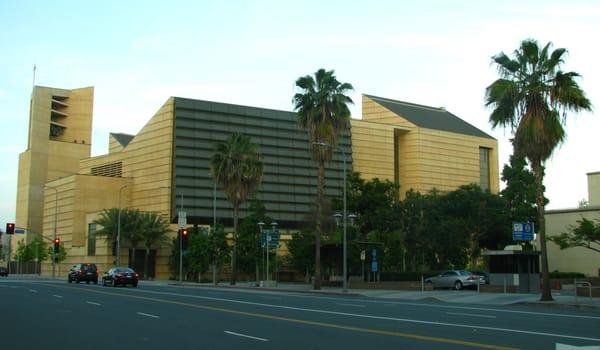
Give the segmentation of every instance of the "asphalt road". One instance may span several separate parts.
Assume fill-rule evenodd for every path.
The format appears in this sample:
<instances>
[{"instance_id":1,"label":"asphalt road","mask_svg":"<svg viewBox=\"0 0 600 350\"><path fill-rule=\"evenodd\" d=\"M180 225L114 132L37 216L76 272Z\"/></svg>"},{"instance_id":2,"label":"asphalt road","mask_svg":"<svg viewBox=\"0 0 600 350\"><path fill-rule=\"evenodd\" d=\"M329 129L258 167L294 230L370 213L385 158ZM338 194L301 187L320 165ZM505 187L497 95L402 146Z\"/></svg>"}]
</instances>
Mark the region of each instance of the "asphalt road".
<instances>
[{"instance_id":1,"label":"asphalt road","mask_svg":"<svg viewBox=\"0 0 600 350\"><path fill-rule=\"evenodd\" d=\"M600 313L596 310L561 309L529 306L489 307L482 305L459 306L435 302L407 302L345 296L325 296L284 292L267 292L220 288L139 284L139 288L123 287L114 288L90 284L68 284L64 281L27 281L1 278L0 283L0 349L169 349L409 349L556 349L558 343L576 346L600 346Z\"/></svg>"}]
</instances>

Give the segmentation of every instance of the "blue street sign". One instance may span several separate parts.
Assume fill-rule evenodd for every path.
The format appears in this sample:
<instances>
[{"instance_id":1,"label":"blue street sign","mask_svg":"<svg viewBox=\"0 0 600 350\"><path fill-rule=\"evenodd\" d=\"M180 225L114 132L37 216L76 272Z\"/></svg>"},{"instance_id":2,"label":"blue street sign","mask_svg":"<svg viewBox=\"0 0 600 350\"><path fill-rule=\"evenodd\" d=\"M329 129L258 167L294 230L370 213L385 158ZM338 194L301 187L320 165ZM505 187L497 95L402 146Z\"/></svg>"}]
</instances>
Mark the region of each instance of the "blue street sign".
<instances>
[{"instance_id":1,"label":"blue street sign","mask_svg":"<svg viewBox=\"0 0 600 350\"><path fill-rule=\"evenodd\" d=\"M534 240L533 236L534 232L534 224L530 222L513 222L513 240L518 241L532 241Z\"/></svg>"},{"instance_id":2,"label":"blue street sign","mask_svg":"<svg viewBox=\"0 0 600 350\"><path fill-rule=\"evenodd\" d=\"M371 266L371 271L374 272L378 272L378 262L376 261L372 261Z\"/></svg>"},{"instance_id":3,"label":"blue street sign","mask_svg":"<svg viewBox=\"0 0 600 350\"><path fill-rule=\"evenodd\" d=\"M14 231L15 234L23 234L25 233L25 229L15 228Z\"/></svg>"}]
</instances>

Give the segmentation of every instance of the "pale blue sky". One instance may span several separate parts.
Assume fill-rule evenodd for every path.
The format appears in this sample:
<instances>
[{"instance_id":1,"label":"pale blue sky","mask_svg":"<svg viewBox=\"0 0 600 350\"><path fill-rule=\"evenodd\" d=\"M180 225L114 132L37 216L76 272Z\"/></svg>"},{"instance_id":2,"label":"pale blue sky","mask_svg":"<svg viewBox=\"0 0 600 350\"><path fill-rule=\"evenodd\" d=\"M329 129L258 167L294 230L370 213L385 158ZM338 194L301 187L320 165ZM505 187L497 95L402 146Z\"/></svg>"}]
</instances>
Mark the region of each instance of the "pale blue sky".
<instances>
[{"instance_id":1,"label":"pale blue sky","mask_svg":"<svg viewBox=\"0 0 600 350\"><path fill-rule=\"evenodd\" d=\"M500 168L513 150L508 143L509 131L491 130L483 103L485 88L497 77L489 57L501 51L512 52L524 38L534 38L543 43L549 41L570 51L565 69L577 71L584 76L580 82L595 106L600 105L600 74L597 39L600 32L600 3L593 1L355 1L106 1L94 3L81 1L0 1L0 120L4 137L0 149L3 171L0 177L0 223L13 221L15 213L18 154L26 150L29 101L32 84L32 68L36 63L36 84L62 88L95 86L93 155L107 153L108 132L136 133L171 95L291 111L295 79L321 68L334 69L339 80L354 84L352 116L360 119L360 95L364 93L437 107L441 106L497 138L500 145ZM570 117L567 126L568 140L547 165L546 186L551 208L575 207L578 201L587 197L586 172L600 171L600 159L596 150L600 149L600 119L591 112Z\"/></svg>"}]
</instances>

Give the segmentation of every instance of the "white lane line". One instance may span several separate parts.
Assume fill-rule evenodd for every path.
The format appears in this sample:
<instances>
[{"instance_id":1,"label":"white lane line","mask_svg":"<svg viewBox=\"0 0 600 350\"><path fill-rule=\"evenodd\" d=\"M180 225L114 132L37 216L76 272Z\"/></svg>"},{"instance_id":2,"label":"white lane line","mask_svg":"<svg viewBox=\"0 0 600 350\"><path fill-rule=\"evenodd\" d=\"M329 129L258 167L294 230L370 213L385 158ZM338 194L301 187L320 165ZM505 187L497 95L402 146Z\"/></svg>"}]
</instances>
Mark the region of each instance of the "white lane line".
<instances>
[{"instance_id":1,"label":"white lane line","mask_svg":"<svg viewBox=\"0 0 600 350\"><path fill-rule=\"evenodd\" d=\"M53 295L54 297L59 298L63 298L63 296L59 295L55 295L57 294Z\"/></svg>"},{"instance_id":2,"label":"white lane line","mask_svg":"<svg viewBox=\"0 0 600 350\"><path fill-rule=\"evenodd\" d=\"M239 333L228 331L224 331L224 333L225 333L236 336L243 337L255 340L257 340L265 342L270 341L267 339L256 337L251 336Z\"/></svg>"},{"instance_id":3,"label":"white lane line","mask_svg":"<svg viewBox=\"0 0 600 350\"><path fill-rule=\"evenodd\" d=\"M594 341L600 341L600 338L585 337L534 331L529 331L516 329L493 327L465 324L430 321L391 317L359 314L333 311L295 307L279 305L275 305L231 299L190 295L182 294L178 293L162 292L144 290L142 291L150 294L169 295L184 296L197 299L220 301L239 304L261 306L271 308L317 313L345 316L360 318L384 320L390 321L419 324L442 326L461 328L466 328L488 330L511 333L515 333L542 336L550 336L560 338L585 340ZM599 317L590 317L594 319Z\"/></svg>"},{"instance_id":4,"label":"white lane line","mask_svg":"<svg viewBox=\"0 0 600 350\"><path fill-rule=\"evenodd\" d=\"M29 289L29 291L33 293L37 293L38 291L33 289Z\"/></svg>"},{"instance_id":5,"label":"white lane line","mask_svg":"<svg viewBox=\"0 0 600 350\"><path fill-rule=\"evenodd\" d=\"M149 314L140 312L137 312L138 315L154 318L161 318L158 316Z\"/></svg>"},{"instance_id":6,"label":"white lane line","mask_svg":"<svg viewBox=\"0 0 600 350\"><path fill-rule=\"evenodd\" d=\"M350 304L341 303L337 303L335 304L341 306L358 307L362 307L362 308L366 307L366 305Z\"/></svg>"},{"instance_id":7,"label":"white lane line","mask_svg":"<svg viewBox=\"0 0 600 350\"><path fill-rule=\"evenodd\" d=\"M267 299L278 300L282 300L282 297L270 296L261 296L262 299Z\"/></svg>"},{"instance_id":8,"label":"white lane line","mask_svg":"<svg viewBox=\"0 0 600 350\"><path fill-rule=\"evenodd\" d=\"M19 287L14 286L10 286L11 289L16 289Z\"/></svg>"},{"instance_id":9,"label":"white lane line","mask_svg":"<svg viewBox=\"0 0 600 350\"><path fill-rule=\"evenodd\" d=\"M474 317L491 318L497 318L496 316L488 315L475 314L463 313L458 313L448 312L445 314L452 315L465 316Z\"/></svg>"},{"instance_id":10,"label":"white lane line","mask_svg":"<svg viewBox=\"0 0 600 350\"><path fill-rule=\"evenodd\" d=\"M86 303L93 305L100 306L101 304L89 301L86 301Z\"/></svg>"}]
</instances>

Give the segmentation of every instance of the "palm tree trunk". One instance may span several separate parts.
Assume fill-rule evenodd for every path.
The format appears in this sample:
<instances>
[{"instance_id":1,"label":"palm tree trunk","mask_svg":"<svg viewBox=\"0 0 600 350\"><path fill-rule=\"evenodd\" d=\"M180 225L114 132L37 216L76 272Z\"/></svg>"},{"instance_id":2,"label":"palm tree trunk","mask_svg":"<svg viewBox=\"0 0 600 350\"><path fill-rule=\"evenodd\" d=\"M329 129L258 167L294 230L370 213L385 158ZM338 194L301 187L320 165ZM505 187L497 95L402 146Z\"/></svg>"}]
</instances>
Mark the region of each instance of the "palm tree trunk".
<instances>
[{"instance_id":1,"label":"palm tree trunk","mask_svg":"<svg viewBox=\"0 0 600 350\"><path fill-rule=\"evenodd\" d=\"M315 273L314 290L321 290L321 258L320 254L321 248L321 234L322 230L321 223L322 212L322 208L324 193L324 185L325 173L324 162L320 160L318 171L317 197L316 210L316 221L315 244Z\"/></svg>"},{"instance_id":2,"label":"palm tree trunk","mask_svg":"<svg viewBox=\"0 0 600 350\"><path fill-rule=\"evenodd\" d=\"M239 203L234 203L233 221L233 249L231 261L231 279L230 284L235 286L237 277L236 265L237 249L237 229L238 223L239 207Z\"/></svg>"},{"instance_id":3,"label":"palm tree trunk","mask_svg":"<svg viewBox=\"0 0 600 350\"><path fill-rule=\"evenodd\" d=\"M535 175L536 193L537 218L538 220L538 232L540 239L542 278L542 284L541 297L540 301L552 301L553 299L550 288L547 250L545 232L545 208L543 188L544 169L538 161L532 166Z\"/></svg>"}]
</instances>

